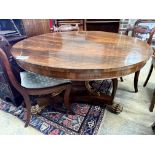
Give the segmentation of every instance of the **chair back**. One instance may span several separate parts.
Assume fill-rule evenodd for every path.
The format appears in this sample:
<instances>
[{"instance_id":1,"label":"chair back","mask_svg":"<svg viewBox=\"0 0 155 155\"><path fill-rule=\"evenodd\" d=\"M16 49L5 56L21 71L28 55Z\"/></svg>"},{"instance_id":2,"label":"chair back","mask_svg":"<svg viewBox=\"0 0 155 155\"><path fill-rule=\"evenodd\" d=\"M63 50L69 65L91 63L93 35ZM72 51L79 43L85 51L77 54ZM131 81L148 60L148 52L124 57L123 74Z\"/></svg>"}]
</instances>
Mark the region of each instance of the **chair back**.
<instances>
[{"instance_id":1,"label":"chair back","mask_svg":"<svg viewBox=\"0 0 155 155\"><path fill-rule=\"evenodd\" d=\"M27 37L30 37L43 34L48 33L49 33L51 32L50 28L50 24L48 19L22 19L24 29Z\"/></svg>"},{"instance_id":2,"label":"chair back","mask_svg":"<svg viewBox=\"0 0 155 155\"><path fill-rule=\"evenodd\" d=\"M129 25L125 33L127 36L131 30L131 35L132 37L136 37L142 40L146 40L149 45L151 45L153 37L155 31L155 27L154 28L153 26L152 28L152 23L154 23L154 27L155 26L155 21L155 20L143 20L139 19L141 20L137 20L132 28L130 25ZM151 26L149 26L150 24Z\"/></svg>"}]
</instances>

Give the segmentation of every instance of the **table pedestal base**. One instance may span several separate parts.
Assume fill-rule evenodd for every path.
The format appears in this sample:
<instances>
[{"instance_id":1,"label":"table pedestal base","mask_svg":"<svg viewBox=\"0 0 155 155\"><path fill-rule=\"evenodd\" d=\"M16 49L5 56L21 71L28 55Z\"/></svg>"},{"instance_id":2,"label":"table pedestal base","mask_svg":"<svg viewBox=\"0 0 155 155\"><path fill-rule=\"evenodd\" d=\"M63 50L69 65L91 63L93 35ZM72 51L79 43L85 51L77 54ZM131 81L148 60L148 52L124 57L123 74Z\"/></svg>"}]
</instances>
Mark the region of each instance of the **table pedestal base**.
<instances>
[{"instance_id":1,"label":"table pedestal base","mask_svg":"<svg viewBox=\"0 0 155 155\"><path fill-rule=\"evenodd\" d=\"M116 93L118 82L119 81L115 78L116 79L112 79L112 91L111 95L107 95L107 94L100 93L100 95L91 94L91 92L86 88L85 81L81 82L76 81L72 82L72 88L70 98L70 102L76 102L100 105L101 106L106 106L106 109L111 112L116 114L120 114L118 113L122 112L123 108L120 104L113 103L114 97ZM40 111L51 103L52 103L52 106L57 107L54 105L58 103L58 102L62 103L63 101L63 97L59 95L54 97L54 98L49 95L46 96L42 97L41 97L37 99L37 105L33 106L32 105L31 112L34 114L40 113ZM61 107L60 109L57 108L55 108L59 111L62 111Z\"/></svg>"},{"instance_id":2,"label":"table pedestal base","mask_svg":"<svg viewBox=\"0 0 155 155\"><path fill-rule=\"evenodd\" d=\"M118 113L122 112L123 108L121 105L113 103L113 100L116 93L118 82L117 78L113 79L112 78L112 82L113 88L112 86L112 91L111 95L103 94L103 93L98 96L98 95L91 94L86 88L85 86L85 82L74 81L72 83L71 100L71 102L85 102L91 104L96 104L106 106L109 111L114 113L116 114L120 114Z\"/></svg>"}]
</instances>

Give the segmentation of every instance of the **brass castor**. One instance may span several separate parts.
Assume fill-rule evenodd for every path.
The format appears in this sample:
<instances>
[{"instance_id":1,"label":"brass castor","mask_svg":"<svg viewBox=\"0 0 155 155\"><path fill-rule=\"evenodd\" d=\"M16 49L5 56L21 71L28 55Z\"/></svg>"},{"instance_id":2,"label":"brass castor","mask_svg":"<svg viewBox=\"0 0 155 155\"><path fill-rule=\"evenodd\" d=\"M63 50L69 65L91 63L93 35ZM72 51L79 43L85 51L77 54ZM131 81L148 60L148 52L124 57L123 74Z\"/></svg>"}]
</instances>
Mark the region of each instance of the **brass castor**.
<instances>
[{"instance_id":1,"label":"brass castor","mask_svg":"<svg viewBox=\"0 0 155 155\"><path fill-rule=\"evenodd\" d=\"M39 114L42 110L43 108L44 110L45 106L40 107L38 104L36 105L31 107L31 113L34 115Z\"/></svg>"},{"instance_id":2,"label":"brass castor","mask_svg":"<svg viewBox=\"0 0 155 155\"><path fill-rule=\"evenodd\" d=\"M119 104L115 103L111 104L113 105L107 105L106 108L107 110L115 114L120 114L123 110L123 106Z\"/></svg>"}]
</instances>

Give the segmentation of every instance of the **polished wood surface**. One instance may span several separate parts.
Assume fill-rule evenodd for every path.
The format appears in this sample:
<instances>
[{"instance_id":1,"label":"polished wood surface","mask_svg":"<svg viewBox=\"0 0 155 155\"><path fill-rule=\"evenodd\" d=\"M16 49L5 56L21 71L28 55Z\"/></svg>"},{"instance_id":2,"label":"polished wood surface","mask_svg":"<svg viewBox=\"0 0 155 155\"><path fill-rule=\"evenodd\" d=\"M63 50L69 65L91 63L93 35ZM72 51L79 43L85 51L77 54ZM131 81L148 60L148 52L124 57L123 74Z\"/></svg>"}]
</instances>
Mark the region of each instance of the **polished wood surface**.
<instances>
[{"instance_id":1,"label":"polished wood surface","mask_svg":"<svg viewBox=\"0 0 155 155\"><path fill-rule=\"evenodd\" d=\"M15 44L11 50L12 53L21 67L27 70L38 73L43 75L72 80L78 81L82 81L98 79L105 79L119 77L138 71L143 67L148 59L149 59L153 52L150 46L146 43L135 38L130 37L123 35L112 33L96 31L79 31L77 32L74 31L70 32L62 32L50 33L37 36L26 39Z\"/></svg>"}]
</instances>

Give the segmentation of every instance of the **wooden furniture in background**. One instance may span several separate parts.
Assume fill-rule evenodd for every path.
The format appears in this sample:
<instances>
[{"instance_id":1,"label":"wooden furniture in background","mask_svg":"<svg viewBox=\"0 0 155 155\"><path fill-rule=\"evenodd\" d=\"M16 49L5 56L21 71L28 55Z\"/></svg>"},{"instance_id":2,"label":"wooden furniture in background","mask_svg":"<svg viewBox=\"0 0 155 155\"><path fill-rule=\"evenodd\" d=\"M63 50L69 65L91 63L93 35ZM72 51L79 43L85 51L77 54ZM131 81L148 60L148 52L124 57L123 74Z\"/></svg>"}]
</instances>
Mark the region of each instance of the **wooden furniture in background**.
<instances>
[{"instance_id":1,"label":"wooden furniture in background","mask_svg":"<svg viewBox=\"0 0 155 155\"><path fill-rule=\"evenodd\" d=\"M58 27L54 26L53 27L53 32L60 32L73 31L79 31L79 27L77 23L76 25L72 26L74 25L62 25Z\"/></svg>"},{"instance_id":2,"label":"wooden furniture in background","mask_svg":"<svg viewBox=\"0 0 155 155\"><path fill-rule=\"evenodd\" d=\"M121 77L140 70L145 64L152 54L152 50L150 46L146 43L142 41L127 36L114 33L103 32L97 31L72 31L68 32L58 32L46 34L41 35L26 39L14 45L11 51L13 55L17 60L21 67L27 70L43 75L59 78L73 80L72 96L72 100L77 101L88 101L86 102L94 101L97 103L99 102L107 104L112 105L116 90L113 90L113 92L110 96L105 94L101 96L94 96L88 93L85 87L85 81L93 80L114 79L113 85L117 88L117 77ZM26 59L18 59L19 56L24 56Z\"/></svg>"},{"instance_id":3,"label":"wooden furniture in background","mask_svg":"<svg viewBox=\"0 0 155 155\"><path fill-rule=\"evenodd\" d=\"M49 33L51 31L50 28L50 24L48 19L22 19L23 24L25 32L27 37L30 37L46 33Z\"/></svg>"},{"instance_id":4,"label":"wooden furniture in background","mask_svg":"<svg viewBox=\"0 0 155 155\"><path fill-rule=\"evenodd\" d=\"M84 28L85 26L85 30L90 31L100 31L113 32L118 33L120 21L120 19L85 19L84 26L85 24Z\"/></svg>"},{"instance_id":5,"label":"wooden furniture in background","mask_svg":"<svg viewBox=\"0 0 155 155\"><path fill-rule=\"evenodd\" d=\"M10 82L17 91L23 96L27 111L26 116L26 120L25 127L27 127L30 121L31 115L31 102L29 96L30 95L41 95L50 94L54 96L58 95L60 92L65 91L64 94L64 104L68 111L70 112L71 110L71 105L69 101L70 92L71 88L71 85L69 81L58 80L53 78L50 78L46 77L50 83L46 84L46 81L41 81L42 77L40 76L36 79L37 84L31 83L30 82L32 78L29 76L35 76L35 74L22 72L21 77L21 84L18 82L12 71L11 66L8 60L8 58L4 51L1 47L2 46L3 48L3 44L5 44L6 46L6 39L2 36L0 36L0 58L2 62L4 68L7 74L10 81ZM40 83L44 84L43 83L43 82L45 83L45 87L39 87ZM32 86L37 86L36 88ZM9 45L9 44L7 45L8 47ZM35 82L34 79L33 82ZM25 82L28 81L28 83ZM26 76L23 75L25 74Z\"/></svg>"},{"instance_id":6,"label":"wooden furniture in background","mask_svg":"<svg viewBox=\"0 0 155 155\"><path fill-rule=\"evenodd\" d=\"M79 29L80 30L84 30L84 20L82 19L57 19L55 20L55 24L58 28L59 27L62 25L72 25L73 26L78 25Z\"/></svg>"},{"instance_id":7,"label":"wooden furniture in background","mask_svg":"<svg viewBox=\"0 0 155 155\"><path fill-rule=\"evenodd\" d=\"M55 21L55 25L59 27L59 26L64 25L74 25L78 24L80 29L80 30L95 31L100 31L113 32L118 33L119 26L120 20L118 19L58 19L56 20Z\"/></svg>"}]
</instances>

